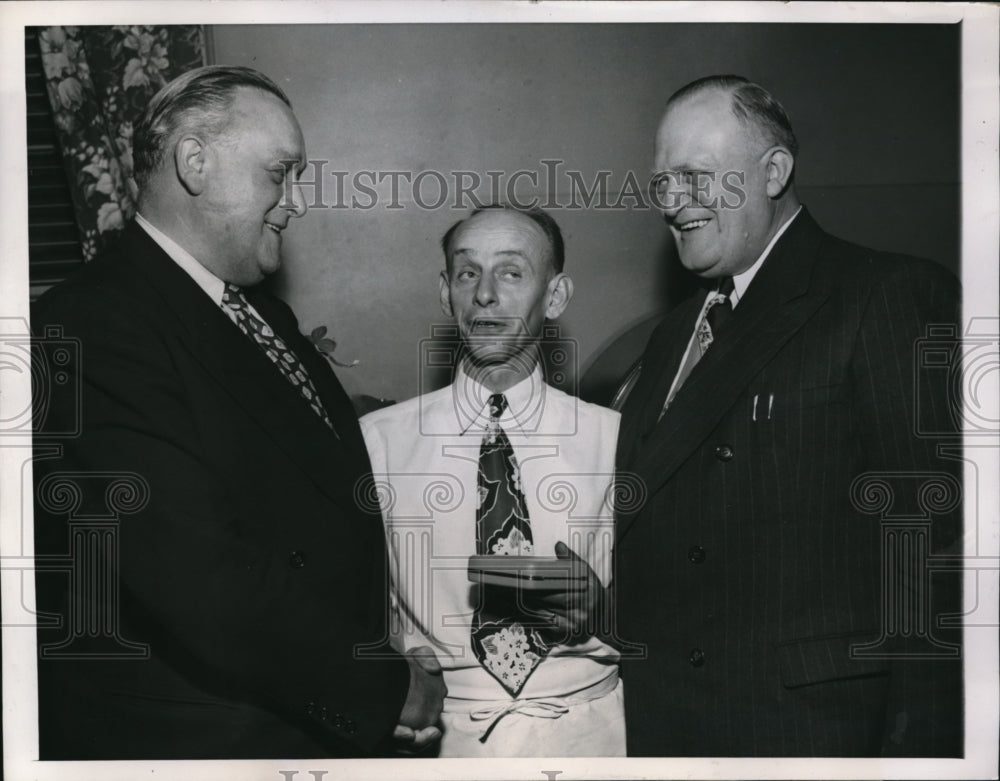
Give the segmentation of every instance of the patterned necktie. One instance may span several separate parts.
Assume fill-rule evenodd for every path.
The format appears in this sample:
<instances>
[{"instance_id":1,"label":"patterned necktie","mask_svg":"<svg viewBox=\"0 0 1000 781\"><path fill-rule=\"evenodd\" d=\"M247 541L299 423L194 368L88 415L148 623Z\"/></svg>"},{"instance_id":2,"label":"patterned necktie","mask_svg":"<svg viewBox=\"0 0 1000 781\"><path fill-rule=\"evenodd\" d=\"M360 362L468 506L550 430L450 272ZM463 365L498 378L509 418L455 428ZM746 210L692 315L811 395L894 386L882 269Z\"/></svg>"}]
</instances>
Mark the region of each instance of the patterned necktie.
<instances>
[{"instance_id":1,"label":"patterned necktie","mask_svg":"<svg viewBox=\"0 0 1000 781\"><path fill-rule=\"evenodd\" d=\"M306 370L298 358L276 333L251 309L241 289L233 284L226 284L221 303L235 314L237 326L257 344L277 367L292 386L296 387L312 409L329 428L336 433L332 423Z\"/></svg>"},{"instance_id":2,"label":"patterned necktie","mask_svg":"<svg viewBox=\"0 0 1000 781\"><path fill-rule=\"evenodd\" d=\"M498 420L508 406L504 394L494 394L489 398L490 418L486 434L481 444L478 477L476 532L477 553L481 555L533 555L533 543L530 522L521 485L520 470L511 445ZM522 619L517 618L516 594L513 589L484 586L481 592L480 607L474 614L471 630L471 645L477 660L513 696L517 696L531 674L547 653L548 647L532 627L525 627Z\"/></svg>"},{"instance_id":3,"label":"patterned necktie","mask_svg":"<svg viewBox=\"0 0 1000 781\"><path fill-rule=\"evenodd\" d=\"M708 304L704 317L699 325L698 336L700 351L703 356L714 340L733 313L730 297L734 290L733 277L723 277L719 287Z\"/></svg>"},{"instance_id":4,"label":"patterned necktie","mask_svg":"<svg viewBox=\"0 0 1000 781\"><path fill-rule=\"evenodd\" d=\"M659 414L658 421L662 418L677 392L686 380L695 365L706 352L731 316L733 311L730 297L734 290L734 283L732 277L723 277L720 282L719 288L712 293L705 309L704 315L700 318L696 327L698 350L686 355L672 388L672 393L668 395Z\"/></svg>"}]
</instances>

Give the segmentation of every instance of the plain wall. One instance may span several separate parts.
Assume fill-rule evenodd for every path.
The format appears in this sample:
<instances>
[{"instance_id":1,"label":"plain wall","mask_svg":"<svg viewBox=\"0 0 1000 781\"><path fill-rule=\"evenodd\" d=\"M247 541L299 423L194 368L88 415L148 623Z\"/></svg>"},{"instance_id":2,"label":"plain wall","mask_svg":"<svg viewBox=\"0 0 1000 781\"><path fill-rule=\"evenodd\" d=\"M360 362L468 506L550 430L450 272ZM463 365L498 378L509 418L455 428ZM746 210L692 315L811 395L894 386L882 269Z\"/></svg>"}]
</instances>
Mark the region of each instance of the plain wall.
<instances>
[{"instance_id":1,"label":"plain wall","mask_svg":"<svg viewBox=\"0 0 1000 781\"><path fill-rule=\"evenodd\" d=\"M285 264L274 287L295 309L304 332L325 324L338 343L337 357L362 363L337 372L348 391L402 400L420 391L421 341L430 335L431 323L447 323L438 305L439 236L469 210L453 208L452 171L498 172L535 171L540 179L536 190L522 177L517 197L570 203L567 170L577 170L589 184L599 169L610 170L608 202L614 203L630 171L644 186L651 172L653 136L666 98L686 82L711 73L739 73L763 84L785 105L802 146L795 173L801 197L824 228L840 237L873 247L929 257L957 271L959 254L959 27L938 25L726 24L560 25L423 25L221 26L211 28L215 62L250 65L267 73L287 91L304 131L310 160L324 160L322 202L338 202L333 171L347 171L344 196L371 200L349 186L358 171L439 171L449 180L449 204L433 210L417 206L404 182L394 209L387 179L374 209L314 207L285 234ZM559 322L560 335L575 343L581 371L631 326L668 306L686 286L661 217L651 209L635 208L634 197L621 209L553 209L567 240L567 269L576 283L576 296ZM424 203L437 199L436 179L425 180ZM554 183L542 160L563 160ZM486 183L476 193L489 200Z\"/></svg>"}]
</instances>

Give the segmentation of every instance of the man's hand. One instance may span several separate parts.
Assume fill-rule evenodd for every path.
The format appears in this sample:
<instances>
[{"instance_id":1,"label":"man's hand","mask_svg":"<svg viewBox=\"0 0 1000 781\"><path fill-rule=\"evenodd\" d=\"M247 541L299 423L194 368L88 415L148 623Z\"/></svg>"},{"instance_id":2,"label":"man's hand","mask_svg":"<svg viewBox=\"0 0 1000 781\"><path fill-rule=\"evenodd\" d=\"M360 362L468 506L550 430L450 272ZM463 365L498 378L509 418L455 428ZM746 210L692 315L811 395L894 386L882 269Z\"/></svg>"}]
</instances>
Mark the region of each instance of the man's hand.
<instances>
[{"instance_id":1,"label":"man's hand","mask_svg":"<svg viewBox=\"0 0 1000 781\"><path fill-rule=\"evenodd\" d=\"M583 640L595 632L595 617L605 597L605 590L593 569L563 542L557 542L555 546L556 557L570 560L571 573L575 577L586 576L586 585L585 589L543 594L530 599L531 607L547 625L539 630L543 638L552 645Z\"/></svg>"},{"instance_id":2,"label":"man's hand","mask_svg":"<svg viewBox=\"0 0 1000 781\"><path fill-rule=\"evenodd\" d=\"M410 682L408 694L393 734L399 753L416 754L441 739L441 731L436 725L440 716L447 691L443 678L442 669L433 650L426 645L408 650L405 655L410 668Z\"/></svg>"}]
</instances>

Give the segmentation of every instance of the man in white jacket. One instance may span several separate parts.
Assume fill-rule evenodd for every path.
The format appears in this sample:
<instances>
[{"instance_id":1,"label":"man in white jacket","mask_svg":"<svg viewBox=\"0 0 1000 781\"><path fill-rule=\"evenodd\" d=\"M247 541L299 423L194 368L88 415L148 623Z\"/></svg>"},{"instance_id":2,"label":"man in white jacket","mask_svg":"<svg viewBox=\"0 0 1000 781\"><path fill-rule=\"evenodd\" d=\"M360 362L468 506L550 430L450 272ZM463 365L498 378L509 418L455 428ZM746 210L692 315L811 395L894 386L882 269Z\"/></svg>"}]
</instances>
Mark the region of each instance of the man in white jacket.
<instances>
[{"instance_id":1,"label":"man in white jacket","mask_svg":"<svg viewBox=\"0 0 1000 781\"><path fill-rule=\"evenodd\" d=\"M595 635L611 573L612 520L611 491L618 413L565 394L546 383L538 345L546 320L558 317L572 298L573 282L563 271L563 241L557 224L545 212L503 206L481 209L451 228L442 241L447 264L440 283L441 308L456 319L461 346L450 386L367 415L361 423L372 460L389 541L394 582L392 628L396 648L433 647L443 668L447 688L440 756L624 756L623 694L618 675L618 653ZM580 579L578 590L541 590L470 582L469 557L475 555L551 557Z\"/></svg>"}]
</instances>

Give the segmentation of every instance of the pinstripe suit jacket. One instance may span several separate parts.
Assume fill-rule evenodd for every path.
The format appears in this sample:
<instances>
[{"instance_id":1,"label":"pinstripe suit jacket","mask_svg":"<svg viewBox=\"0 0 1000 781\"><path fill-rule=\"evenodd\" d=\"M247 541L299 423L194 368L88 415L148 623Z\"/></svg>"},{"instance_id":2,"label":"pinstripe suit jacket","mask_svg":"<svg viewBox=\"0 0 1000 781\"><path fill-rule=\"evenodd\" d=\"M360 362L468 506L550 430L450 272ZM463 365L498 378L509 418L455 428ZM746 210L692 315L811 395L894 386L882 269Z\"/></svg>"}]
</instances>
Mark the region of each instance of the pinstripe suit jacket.
<instances>
[{"instance_id":1,"label":"pinstripe suit jacket","mask_svg":"<svg viewBox=\"0 0 1000 781\"><path fill-rule=\"evenodd\" d=\"M958 288L954 277L930 262L880 253L831 238L804 209L773 249L722 332L692 372L661 420L657 420L704 297L699 294L673 311L653 334L643 358L643 373L624 409L616 463L622 480L633 483L636 501L620 504L617 521L614 587L617 638L623 650L629 754L636 755L775 756L956 755L961 752L961 674L955 639L927 622L928 613L957 609L957 585L929 572L924 543L939 551L959 537L958 461L937 457L940 438L915 436L915 428L941 433L951 428L945 371L918 370L917 352L928 325L957 323ZM911 559L894 558L894 540L916 545ZM922 487L939 486L939 502L930 501Z\"/></svg>"}]
</instances>

